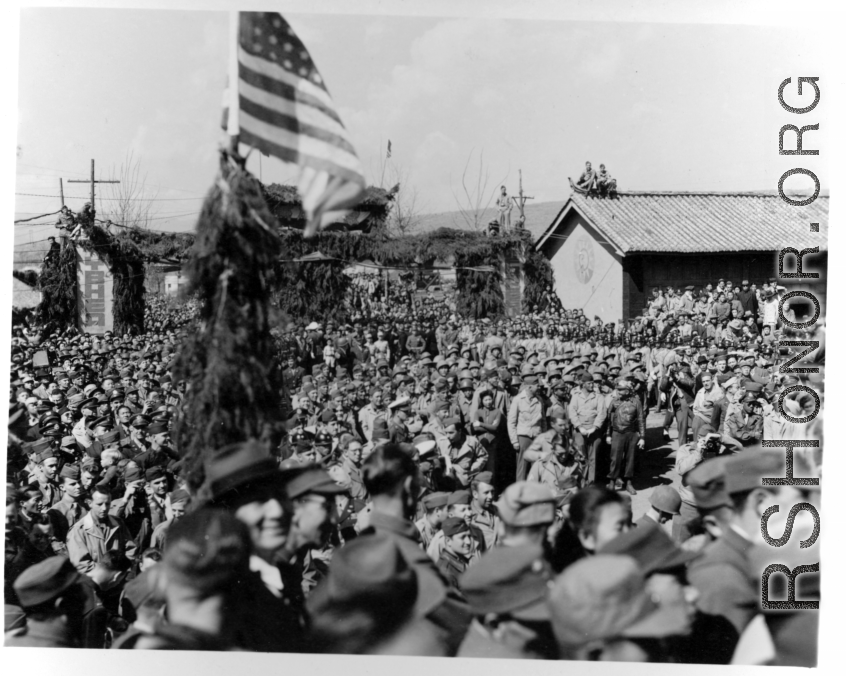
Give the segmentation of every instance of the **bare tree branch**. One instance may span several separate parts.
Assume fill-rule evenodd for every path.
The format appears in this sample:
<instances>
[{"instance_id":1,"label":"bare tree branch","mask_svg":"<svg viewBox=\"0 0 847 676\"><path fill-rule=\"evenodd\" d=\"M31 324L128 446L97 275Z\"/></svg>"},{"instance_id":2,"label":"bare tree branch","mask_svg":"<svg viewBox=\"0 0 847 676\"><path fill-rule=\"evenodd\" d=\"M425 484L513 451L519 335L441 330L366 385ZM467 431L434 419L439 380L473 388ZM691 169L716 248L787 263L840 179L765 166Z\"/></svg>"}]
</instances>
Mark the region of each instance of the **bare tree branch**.
<instances>
[{"instance_id":1,"label":"bare tree branch","mask_svg":"<svg viewBox=\"0 0 847 676\"><path fill-rule=\"evenodd\" d=\"M399 235L409 234L417 228L421 221L422 210L419 203L419 197L417 189L411 183L409 170L391 163L388 172L388 182L397 188L388 218L388 227L390 232Z\"/></svg>"},{"instance_id":2,"label":"bare tree branch","mask_svg":"<svg viewBox=\"0 0 847 676\"><path fill-rule=\"evenodd\" d=\"M490 171L484 163L484 151L480 150L478 157L477 168L475 177L469 176L469 169L473 160L474 148L469 154L461 179L461 189L462 199L457 195L457 191L451 186L451 190L457 205L459 214L467 227L473 230L482 231L487 225L484 221L484 214L489 207L496 193L496 184L487 198L490 175ZM506 174L499 184L504 183L509 173L508 169ZM475 180L476 185L469 187Z\"/></svg>"},{"instance_id":3,"label":"bare tree branch","mask_svg":"<svg viewBox=\"0 0 847 676\"><path fill-rule=\"evenodd\" d=\"M141 160L135 158L133 152L129 150L122 165L116 170L114 166L110 169L109 180L121 181L114 184L104 184L105 204L101 202L97 211L113 222L137 229L148 229L155 214L155 201L158 195L158 189L151 190L146 186L147 174L141 174Z\"/></svg>"}]
</instances>

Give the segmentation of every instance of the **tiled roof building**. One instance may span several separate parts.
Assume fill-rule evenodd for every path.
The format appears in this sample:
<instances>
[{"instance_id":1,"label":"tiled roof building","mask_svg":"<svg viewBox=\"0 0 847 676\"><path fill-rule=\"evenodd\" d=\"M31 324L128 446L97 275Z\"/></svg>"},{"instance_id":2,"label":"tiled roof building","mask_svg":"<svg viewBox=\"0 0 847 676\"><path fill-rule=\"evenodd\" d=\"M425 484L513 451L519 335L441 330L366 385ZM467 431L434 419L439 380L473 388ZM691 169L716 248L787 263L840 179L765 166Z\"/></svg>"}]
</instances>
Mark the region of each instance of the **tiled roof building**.
<instances>
[{"instance_id":1,"label":"tiled roof building","mask_svg":"<svg viewBox=\"0 0 847 676\"><path fill-rule=\"evenodd\" d=\"M553 265L557 291L566 308L581 308L590 316L599 315L605 322L640 315L653 286L699 287L722 278L739 283L745 278L758 285L777 274L777 252L786 245L799 249L818 247L822 253L804 258L804 272L825 272L829 197L822 194L808 206L793 207L775 193L706 193L624 192L610 198L573 193L539 237L535 246L547 255ZM824 273L819 280L810 284L820 296L824 291Z\"/></svg>"}]
</instances>

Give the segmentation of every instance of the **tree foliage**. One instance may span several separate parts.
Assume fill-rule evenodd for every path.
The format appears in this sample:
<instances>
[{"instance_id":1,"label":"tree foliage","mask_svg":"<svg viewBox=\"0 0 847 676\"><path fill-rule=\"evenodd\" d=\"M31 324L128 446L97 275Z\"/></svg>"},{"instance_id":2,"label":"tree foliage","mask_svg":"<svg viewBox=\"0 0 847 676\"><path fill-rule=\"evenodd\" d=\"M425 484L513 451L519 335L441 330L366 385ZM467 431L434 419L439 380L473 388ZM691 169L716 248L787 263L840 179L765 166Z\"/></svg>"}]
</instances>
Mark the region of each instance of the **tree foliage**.
<instances>
[{"instance_id":1,"label":"tree foliage","mask_svg":"<svg viewBox=\"0 0 847 676\"><path fill-rule=\"evenodd\" d=\"M46 337L57 331L63 331L68 327L77 325L77 259L76 248L70 240L64 239L58 256L52 256L44 262L39 280L42 299L36 311L36 321L43 326L42 336Z\"/></svg>"},{"instance_id":2,"label":"tree foliage","mask_svg":"<svg viewBox=\"0 0 847 676\"><path fill-rule=\"evenodd\" d=\"M260 184L244 167L238 156L222 151L218 178L205 200L198 223L196 241L187 266L188 294L196 294L200 304L198 325L182 343L173 370L175 379L185 379L189 385L183 413L177 420L175 435L177 446L184 458L184 477L195 492L204 482L204 458L214 449L250 439L261 439L270 448L281 429L284 417L282 376L271 331L278 321L270 302L275 266L282 252L273 217L264 200Z\"/></svg>"},{"instance_id":3,"label":"tree foliage","mask_svg":"<svg viewBox=\"0 0 847 676\"><path fill-rule=\"evenodd\" d=\"M514 231L498 237L489 237L477 232L442 228L432 232L402 237L389 237L382 232L355 235L323 232L312 239L304 240L299 232L288 232L281 235L287 260L280 263L276 299L280 308L293 317L306 319L322 316L340 317L343 310L341 303L350 285L350 279L342 270L355 261L370 260L380 265L424 269L434 266L456 265L457 269L457 311L462 315L476 318L501 316L505 310L502 288L501 260L510 254L523 258L530 245L526 232ZM525 272L552 280L552 268L543 256L533 256L531 265L524 268ZM293 262L316 251L334 260L322 262ZM475 268L489 265L484 270L465 270L460 268Z\"/></svg>"},{"instance_id":4,"label":"tree foliage","mask_svg":"<svg viewBox=\"0 0 847 676\"><path fill-rule=\"evenodd\" d=\"M555 302L561 305L554 291L554 279L552 267L548 259L543 254L532 247L528 247L526 258L523 268L525 276L525 283L523 299L523 309L528 312L534 307L541 311L547 310L550 303Z\"/></svg>"}]
</instances>

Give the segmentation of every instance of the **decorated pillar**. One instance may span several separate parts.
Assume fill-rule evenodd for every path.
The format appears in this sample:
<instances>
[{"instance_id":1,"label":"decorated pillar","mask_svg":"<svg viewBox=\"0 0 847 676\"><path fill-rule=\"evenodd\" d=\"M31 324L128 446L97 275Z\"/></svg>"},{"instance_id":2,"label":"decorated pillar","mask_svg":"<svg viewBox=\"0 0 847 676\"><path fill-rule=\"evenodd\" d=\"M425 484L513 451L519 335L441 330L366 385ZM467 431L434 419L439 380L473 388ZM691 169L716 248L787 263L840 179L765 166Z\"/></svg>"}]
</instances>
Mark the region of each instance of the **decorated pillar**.
<instances>
[{"instance_id":1,"label":"decorated pillar","mask_svg":"<svg viewBox=\"0 0 847 676\"><path fill-rule=\"evenodd\" d=\"M113 277L107 266L96 254L85 251L80 247L76 247L78 264L77 269L78 286L77 301L77 311L79 330L84 333L95 335L103 335L107 331L113 331Z\"/></svg>"},{"instance_id":2,"label":"decorated pillar","mask_svg":"<svg viewBox=\"0 0 847 676\"><path fill-rule=\"evenodd\" d=\"M505 253L500 255L502 278L502 284L505 312L508 317L516 317L522 313L524 286L523 259L519 252L510 249Z\"/></svg>"}]
</instances>

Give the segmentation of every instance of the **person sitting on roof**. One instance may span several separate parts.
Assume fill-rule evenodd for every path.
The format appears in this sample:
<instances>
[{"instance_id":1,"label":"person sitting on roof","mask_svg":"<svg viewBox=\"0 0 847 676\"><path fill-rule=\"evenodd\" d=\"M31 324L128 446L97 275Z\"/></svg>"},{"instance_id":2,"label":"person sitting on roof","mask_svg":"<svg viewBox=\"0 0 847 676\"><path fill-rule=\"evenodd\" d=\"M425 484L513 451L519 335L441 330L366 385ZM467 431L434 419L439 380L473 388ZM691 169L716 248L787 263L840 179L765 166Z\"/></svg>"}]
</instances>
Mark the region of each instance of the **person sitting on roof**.
<instances>
[{"instance_id":1,"label":"person sitting on roof","mask_svg":"<svg viewBox=\"0 0 847 676\"><path fill-rule=\"evenodd\" d=\"M604 164L599 164L599 171L596 177L596 187L601 195L610 195L616 192L616 180L607 171Z\"/></svg>"},{"instance_id":2,"label":"person sitting on roof","mask_svg":"<svg viewBox=\"0 0 847 676\"><path fill-rule=\"evenodd\" d=\"M576 184L577 189L588 192L594 189L597 176L595 171L592 168L591 162L587 161L585 164L585 171L580 176Z\"/></svg>"}]
</instances>

